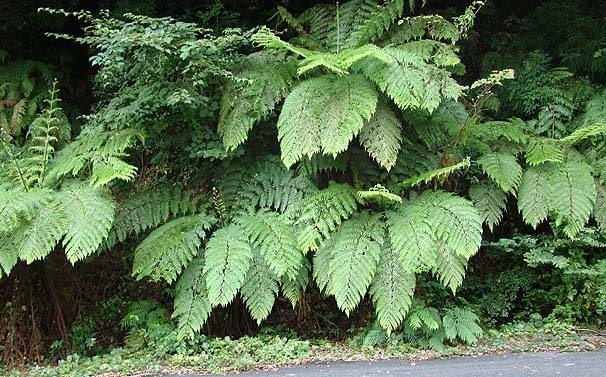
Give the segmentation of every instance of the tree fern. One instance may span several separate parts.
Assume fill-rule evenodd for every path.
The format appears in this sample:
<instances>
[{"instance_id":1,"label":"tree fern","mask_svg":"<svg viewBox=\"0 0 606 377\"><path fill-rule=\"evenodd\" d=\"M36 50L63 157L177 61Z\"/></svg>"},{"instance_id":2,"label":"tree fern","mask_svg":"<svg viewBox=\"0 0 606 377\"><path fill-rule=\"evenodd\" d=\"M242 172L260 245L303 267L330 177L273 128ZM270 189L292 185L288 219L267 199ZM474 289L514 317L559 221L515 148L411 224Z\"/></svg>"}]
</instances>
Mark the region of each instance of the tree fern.
<instances>
[{"instance_id":1,"label":"tree fern","mask_svg":"<svg viewBox=\"0 0 606 377\"><path fill-rule=\"evenodd\" d=\"M93 188L80 182L72 182L65 185L59 195L59 204L66 215L65 234L63 244L68 260L73 263L86 258L98 249L109 233L114 219L115 203L106 190Z\"/></svg>"},{"instance_id":2,"label":"tree fern","mask_svg":"<svg viewBox=\"0 0 606 377\"><path fill-rule=\"evenodd\" d=\"M342 77L323 76L307 80L296 86L285 100L278 122L278 138L280 142L283 162L289 167L306 156L310 158L315 154L321 152L325 154L335 156L346 149L351 141L361 130L365 121L370 119L377 106L377 93L369 82L361 76L355 75Z\"/></svg>"},{"instance_id":3,"label":"tree fern","mask_svg":"<svg viewBox=\"0 0 606 377\"><path fill-rule=\"evenodd\" d=\"M290 207L286 213L289 218L293 219L299 246L303 251L316 250L322 241L334 232L343 219L348 219L362 201L360 197L356 195L356 190L349 185L332 183L329 187L310 196Z\"/></svg>"},{"instance_id":4,"label":"tree fern","mask_svg":"<svg viewBox=\"0 0 606 377\"><path fill-rule=\"evenodd\" d=\"M470 160L471 159L467 158L462 161L456 164L425 172L419 175L408 178L403 181L400 186L404 188L414 187L422 183L427 184L435 179L439 180L443 180L447 178L456 171L462 169L468 168L471 164Z\"/></svg>"},{"instance_id":5,"label":"tree fern","mask_svg":"<svg viewBox=\"0 0 606 377\"><path fill-rule=\"evenodd\" d=\"M252 246L243 230L237 225L232 224L215 232L206 244L204 273L206 278L206 284L208 288L208 297L212 306L220 305L225 306L231 302L244 283L245 278L250 266L253 255L253 251Z\"/></svg>"},{"instance_id":6,"label":"tree fern","mask_svg":"<svg viewBox=\"0 0 606 377\"><path fill-rule=\"evenodd\" d=\"M401 130L402 126L399 120L386 102L381 99L378 103L376 111L372 117L364 125L360 131L359 138L361 144L371 157L380 165L388 171L395 165L402 141Z\"/></svg>"},{"instance_id":7,"label":"tree fern","mask_svg":"<svg viewBox=\"0 0 606 377\"><path fill-rule=\"evenodd\" d=\"M259 325L270 313L275 301L276 296L279 290L279 278L270 269L262 255L256 250L254 250L251 265L246 275L245 281L241 289L241 294L245 304L251 313L252 318L256 320Z\"/></svg>"},{"instance_id":8,"label":"tree fern","mask_svg":"<svg viewBox=\"0 0 606 377\"><path fill-rule=\"evenodd\" d=\"M201 242L206 237L206 233L217 220L205 214L196 214L178 218L169 222L154 230L139 244L135 250L132 273L140 279L147 276L156 281L163 279L169 283L173 282L182 271L198 253Z\"/></svg>"},{"instance_id":9,"label":"tree fern","mask_svg":"<svg viewBox=\"0 0 606 377\"><path fill-rule=\"evenodd\" d=\"M329 273L331 279L327 287L328 293L334 295L338 306L348 314L354 309L365 294L374 276L379 259L380 251L380 246L383 242L383 226L377 215L372 215L362 212L342 224L336 234L332 237L335 241L328 243L332 250L332 257L329 267Z\"/></svg>"},{"instance_id":10,"label":"tree fern","mask_svg":"<svg viewBox=\"0 0 606 377\"><path fill-rule=\"evenodd\" d=\"M486 154L478 159L477 162L482 168L485 173L492 179L506 192L515 194L522 178L522 169L514 155L496 152L496 153Z\"/></svg>"},{"instance_id":11,"label":"tree fern","mask_svg":"<svg viewBox=\"0 0 606 377\"><path fill-rule=\"evenodd\" d=\"M29 191L14 190L4 191L0 191L0 227L3 231L10 232L20 226L23 221L28 221L35 217L40 209L50 204L54 199L53 192L49 189L33 189Z\"/></svg>"},{"instance_id":12,"label":"tree fern","mask_svg":"<svg viewBox=\"0 0 606 377\"><path fill-rule=\"evenodd\" d=\"M477 209L483 221L491 231L500 223L503 218L503 213L506 208L507 198L507 193L493 183L482 182L471 186L469 192L475 208Z\"/></svg>"},{"instance_id":13,"label":"tree fern","mask_svg":"<svg viewBox=\"0 0 606 377\"><path fill-rule=\"evenodd\" d=\"M212 309L208 299L205 278L203 273L204 265L204 260L203 256L198 256L191 261L179 279L175 290L176 294L175 296L173 318L178 319L178 339L182 339L188 337L193 337L202 327L208 318Z\"/></svg>"},{"instance_id":14,"label":"tree fern","mask_svg":"<svg viewBox=\"0 0 606 377\"><path fill-rule=\"evenodd\" d=\"M235 222L241 226L246 232L254 246L258 249L271 271L276 274L277 277L281 277L286 274L290 279L295 279L302 262L303 255L298 246L297 240L292 230L277 213L271 211L263 210L250 215L241 216L235 219Z\"/></svg>"},{"instance_id":15,"label":"tree fern","mask_svg":"<svg viewBox=\"0 0 606 377\"><path fill-rule=\"evenodd\" d=\"M414 274L404 270L399 254L386 240L382 246L377 269L369 290L377 314L377 318L382 328L386 330L388 334L397 329L403 322L412 304L412 299L416 285L416 279Z\"/></svg>"}]
</instances>

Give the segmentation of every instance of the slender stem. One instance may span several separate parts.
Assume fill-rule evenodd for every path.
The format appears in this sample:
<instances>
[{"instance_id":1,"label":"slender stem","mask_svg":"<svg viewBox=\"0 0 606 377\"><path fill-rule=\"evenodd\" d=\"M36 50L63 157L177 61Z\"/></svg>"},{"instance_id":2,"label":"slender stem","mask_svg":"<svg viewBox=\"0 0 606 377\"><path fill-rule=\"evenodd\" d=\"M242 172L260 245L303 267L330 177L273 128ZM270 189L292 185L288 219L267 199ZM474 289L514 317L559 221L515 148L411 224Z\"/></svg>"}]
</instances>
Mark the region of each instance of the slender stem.
<instances>
[{"instance_id":1,"label":"slender stem","mask_svg":"<svg viewBox=\"0 0 606 377\"><path fill-rule=\"evenodd\" d=\"M47 166L47 162L49 157L49 150L50 138L51 126L53 118L54 104L55 100L56 88L56 80L52 86L50 102L49 103L48 116L46 120L46 134L42 165L42 168L39 179L39 185L41 186L44 180Z\"/></svg>"}]
</instances>

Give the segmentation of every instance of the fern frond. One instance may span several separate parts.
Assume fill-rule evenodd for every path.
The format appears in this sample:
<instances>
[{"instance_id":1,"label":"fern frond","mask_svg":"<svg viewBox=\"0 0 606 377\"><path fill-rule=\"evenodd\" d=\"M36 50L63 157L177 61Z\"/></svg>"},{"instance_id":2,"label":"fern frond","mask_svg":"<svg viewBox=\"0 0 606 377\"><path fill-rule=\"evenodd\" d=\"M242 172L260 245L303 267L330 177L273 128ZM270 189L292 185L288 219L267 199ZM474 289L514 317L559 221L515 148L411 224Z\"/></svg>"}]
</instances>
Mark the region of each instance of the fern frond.
<instances>
[{"instance_id":1,"label":"fern frond","mask_svg":"<svg viewBox=\"0 0 606 377\"><path fill-rule=\"evenodd\" d=\"M193 258L197 255L201 242L206 237L206 233L217 220L205 214L197 214L174 219L151 232L135 249L132 273L139 279L149 276L154 281L164 280L168 283L172 283Z\"/></svg>"},{"instance_id":2,"label":"fern frond","mask_svg":"<svg viewBox=\"0 0 606 377\"><path fill-rule=\"evenodd\" d=\"M376 111L370 119L364 125L360 131L359 138L361 144L371 157L380 165L388 171L395 165L402 141L402 125L385 100L379 100Z\"/></svg>"},{"instance_id":3,"label":"fern frond","mask_svg":"<svg viewBox=\"0 0 606 377\"><path fill-rule=\"evenodd\" d=\"M231 224L213 233L214 234L207 243L205 253L205 261L204 272L208 289L208 297L212 306L220 305L225 306L231 302L244 283L245 277L249 269L253 255L252 246L243 230L237 225Z\"/></svg>"},{"instance_id":4,"label":"fern frond","mask_svg":"<svg viewBox=\"0 0 606 377\"><path fill-rule=\"evenodd\" d=\"M577 161L569 160L566 163L558 165L558 173L550 177L549 181L552 186L551 197L551 208L556 214L556 224L564 224L564 232L568 237L572 238L579 232L580 232L590 217L595 202L596 194L594 180L591 174L591 167L585 163Z\"/></svg>"},{"instance_id":5,"label":"fern frond","mask_svg":"<svg viewBox=\"0 0 606 377\"><path fill-rule=\"evenodd\" d=\"M518 187L522 178L522 169L515 156L508 154L495 152L481 156L477 161L478 165L480 165L485 173L506 192L515 195Z\"/></svg>"},{"instance_id":6,"label":"fern frond","mask_svg":"<svg viewBox=\"0 0 606 377\"><path fill-rule=\"evenodd\" d=\"M477 211L471 202L461 197L445 192L438 191L434 192L429 192L425 191L419 198L427 208L427 218L435 232L436 236L444 241L448 247L453 249L456 254L468 259L478 251L481 243L482 233L482 221Z\"/></svg>"},{"instance_id":7,"label":"fern frond","mask_svg":"<svg viewBox=\"0 0 606 377\"><path fill-rule=\"evenodd\" d=\"M474 313L472 311L460 308L453 308L446 313L442 319L442 324L444 328L445 335L448 340L453 341L458 337L460 339L464 342L469 344L473 344L477 343L478 339L484 332L478 324L479 320L478 316Z\"/></svg>"},{"instance_id":8,"label":"fern frond","mask_svg":"<svg viewBox=\"0 0 606 377\"><path fill-rule=\"evenodd\" d=\"M312 266L308 258L304 258L302 264L297 273L296 279L291 279L286 275L283 276L281 282L281 289L284 297L290 301L294 309L299 301L300 297L305 291L309 283L309 278Z\"/></svg>"},{"instance_id":9,"label":"fern frond","mask_svg":"<svg viewBox=\"0 0 606 377\"><path fill-rule=\"evenodd\" d=\"M321 242L335 231L342 220L350 217L362 202L362 199L356 195L357 190L348 185L331 183L329 187L298 202L289 208L286 214L289 218L293 219L299 246L303 251L316 250Z\"/></svg>"},{"instance_id":10,"label":"fern frond","mask_svg":"<svg viewBox=\"0 0 606 377\"><path fill-rule=\"evenodd\" d=\"M279 290L279 278L274 274L265 261L263 257L258 251L254 250L250 268L246 275L245 281L241 289L241 294L245 304L250 312L253 319L259 324L269 315L274 304L276 296Z\"/></svg>"},{"instance_id":11,"label":"fern frond","mask_svg":"<svg viewBox=\"0 0 606 377\"><path fill-rule=\"evenodd\" d=\"M559 146L555 140L546 138L535 137L530 139L525 155L526 162L530 165L533 166L547 162L552 162L559 163L563 162L566 153L560 144Z\"/></svg>"},{"instance_id":12,"label":"fern frond","mask_svg":"<svg viewBox=\"0 0 606 377\"><path fill-rule=\"evenodd\" d=\"M422 183L427 184L435 179L440 180L444 180L459 169L463 169L467 168L471 165L471 161L469 157L460 162L456 164L438 169L432 170L416 176L407 179L402 182L400 186L403 188L407 188L416 186Z\"/></svg>"},{"instance_id":13,"label":"fern frond","mask_svg":"<svg viewBox=\"0 0 606 377\"><path fill-rule=\"evenodd\" d=\"M363 199L368 202L375 202L384 207L387 205L395 203L402 203L402 199L399 195L393 194L386 188L379 183L368 190L364 191L358 191L358 195Z\"/></svg>"},{"instance_id":14,"label":"fern frond","mask_svg":"<svg viewBox=\"0 0 606 377\"><path fill-rule=\"evenodd\" d=\"M313 259L313 277L320 291L325 294L328 294L328 286L332 278L330 265L332 265L334 245L334 238L328 238L322 243L321 247L316 250Z\"/></svg>"},{"instance_id":15,"label":"fern frond","mask_svg":"<svg viewBox=\"0 0 606 377\"><path fill-rule=\"evenodd\" d=\"M392 56L394 62L389 64L376 60L365 60L364 65L360 68L368 78L374 82L402 109L423 109L432 112L437 108L443 99L457 99L462 91L462 87L453 80L448 72L432 65L425 63L421 57L404 50L393 47L385 47L385 52Z\"/></svg>"},{"instance_id":16,"label":"fern frond","mask_svg":"<svg viewBox=\"0 0 606 377\"><path fill-rule=\"evenodd\" d=\"M311 54L301 61L297 70L297 75L302 76L317 68L323 68L337 75L344 75L348 74L351 66L366 58L373 58L386 63L390 63L394 60L380 48L374 45L366 45L360 47L347 49L335 54L329 53L318 52Z\"/></svg>"},{"instance_id":17,"label":"fern frond","mask_svg":"<svg viewBox=\"0 0 606 377\"><path fill-rule=\"evenodd\" d=\"M588 138L606 134L606 121L602 120L593 124L583 127L577 129L569 135L559 140L560 141L572 146L580 141Z\"/></svg>"},{"instance_id":18,"label":"fern frond","mask_svg":"<svg viewBox=\"0 0 606 377\"><path fill-rule=\"evenodd\" d=\"M416 285L416 279L414 274L409 272L404 269L398 252L386 241L382 246L376 273L369 290L377 314L377 318L382 328L386 330L388 335L402 324L412 304L412 299Z\"/></svg>"},{"instance_id":19,"label":"fern frond","mask_svg":"<svg viewBox=\"0 0 606 377\"><path fill-rule=\"evenodd\" d=\"M302 262L303 254L298 245L297 240L291 228L284 222L279 214L275 212L265 210L261 210L251 215L244 215L233 220L243 228L246 232L253 245L257 248L269 267L277 277L281 277L286 274L291 279L295 279Z\"/></svg>"},{"instance_id":20,"label":"fern frond","mask_svg":"<svg viewBox=\"0 0 606 377\"><path fill-rule=\"evenodd\" d=\"M335 18L336 14L336 7L331 4L319 4L309 8L301 14L299 15L298 20L306 29L308 33L320 42L325 48L331 48L332 38L335 33L337 25Z\"/></svg>"},{"instance_id":21,"label":"fern frond","mask_svg":"<svg viewBox=\"0 0 606 377\"><path fill-rule=\"evenodd\" d=\"M391 244L399 256L403 269L408 273L413 273L425 271L435 266L436 262L436 236L431 226L426 220L426 207L415 200L404 202L398 211L392 211L387 213L387 222Z\"/></svg>"},{"instance_id":22,"label":"fern frond","mask_svg":"<svg viewBox=\"0 0 606 377\"><path fill-rule=\"evenodd\" d=\"M14 190L6 191L0 191L0 231L5 232L11 232L22 224L23 221L28 221L36 216L40 208L50 205L54 199L53 192L48 189L33 189L29 191Z\"/></svg>"},{"instance_id":23,"label":"fern frond","mask_svg":"<svg viewBox=\"0 0 606 377\"><path fill-rule=\"evenodd\" d=\"M14 232L1 231L0 234L0 279L5 275L9 275L11 271L17 263L19 258L19 239L15 236Z\"/></svg>"},{"instance_id":24,"label":"fern frond","mask_svg":"<svg viewBox=\"0 0 606 377\"><path fill-rule=\"evenodd\" d=\"M596 180L595 184L596 188L596 199L593 211L593 217L596 221L601 232L604 232L606 229L606 189Z\"/></svg>"},{"instance_id":25,"label":"fern frond","mask_svg":"<svg viewBox=\"0 0 606 377\"><path fill-rule=\"evenodd\" d=\"M438 279L442 285L452 290L453 294L455 294L457 290L462 284L467 264L467 259L457 253L445 243L440 241L438 244L438 250L437 254L436 265L432 270L434 274Z\"/></svg>"},{"instance_id":26,"label":"fern frond","mask_svg":"<svg viewBox=\"0 0 606 377\"><path fill-rule=\"evenodd\" d=\"M251 54L245 61L245 69L237 74L238 80L232 80L227 86L223 95L218 125L218 133L222 138L226 151L233 151L248 138L248 133L257 122L268 117L274 110L277 103L283 99L293 82L294 72L294 65L267 54Z\"/></svg>"},{"instance_id":27,"label":"fern frond","mask_svg":"<svg viewBox=\"0 0 606 377\"><path fill-rule=\"evenodd\" d=\"M524 144L528 142L529 138L527 132L529 128L527 124L522 119L516 118L511 118L507 121L491 121L474 125L470 128L470 133L481 139L488 141L497 141L501 139L520 144Z\"/></svg>"},{"instance_id":28,"label":"fern frond","mask_svg":"<svg viewBox=\"0 0 606 377\"><path fill-rule=\"evenodd\" d=\"M387 1L381 6L377 6L369 16L365 19L363 24L354 30L346 41L346 47L357 47L374 41L379 38L389 29L396 19L402 16L404 9L404 0L390 0L392 1Z\"/></svg>"},{"instance_id":29,"label":"fern frond","mask_svg":"<svg viewBox=\"0 0 606 377\"><path fill-rule=\"evenodd\" d=\"M142 233L163 223L172 218L183 215L193 214L199 212L201 208L200 204L202 197L192 195L192 191L183 191L181 187L159 187L152 190L143 190L136 193L118 205L114 222L106 243L108 248L113 247L116 243L125 241L128 237Z\"/></svg>"},{"instance_id":30,"label":"fern frond","mask_svg":"<svg viewBox=\"0 0 606 377\"><path fill-rule=\"evenodd\" d=\"M65 236L63 240L63 244L68 259L72 264L84 259L99 249L102 243L107 237L114 221L115 209L115 202L107 190L93 188L80 182L71 182L64 185L59 195L60 205L66 216Z\"/></svg>"},{"instance_id":31,"label":"fern frond","mask_svg":"<svg viewBox=\"0 0 606 377\"><path fill-rule=\"evenodd\" d=\"M540 165L528 168L524 173L518 189L518 210L520 211L525 222L536 229L537 225L546 219L549 213L552 187L548 179L550 175L554 174L556 168L554 164L550 163L545 163Z\"/></svg>"},{"instance_id":32,"label":"fern frond","mask_svg":"<svg viewBox=\"0 0 606 377\"><path fill-rule=\"evenodd\" d=\"M14 231L14 235L15 239L14 244L18 245L19 259L26 261L28 264L34 261L43 259L52 252L65 233L68 222L67 216L58 203L54 202L40 208L38 213L29 221L24 223L21 227Z\"/></svg>"},{"instance_id":33,"label":"fern frond","mask_svg":"<svg viewBox=\"0 0 606 377\"><path fill-rule=\"evenodd\" d=\"M203 272L204 264L204 259L201 255L191 260L179 279L175 289L174 311L172 317L178 319L178 339L191 338L198 332L199 332L209 316L212 308L207 296L206 284Z\"/></svg>"},{"instance_id":34,"label":"fern frond","mask_svg":"<svg viewBox=\"0 0 606 377\"><path fill-rule=\"evenodd\" d=\"M288 168L305 156L309 158L320 151L333 157L347 149L350 142L361 130L365 121L369 120L376 108L378 99L377 93L372 84L363 77L358 75L351 75L344 77L333 77L327 75L307 80L295 87L285 100L278 122L278 138L280 142L283 162Z\"/></svg>"},{"instance_id":35,"label":"fern frond","mask_svg":"<svg viewBox=\"0 0 606 377\"><path fill-rule=\"evenodd\" d=\"M483 222L488 226L491 231L501 222L507 201L507 194L495 184L483 182L471 186L469 192L471 198L475 207L479 212Z\"/></svg>"},{"instance_id":36,"label":"fern frond","mask_svg":"<svg viewBox=\"0 0 606 377\"><path fill-rule=\"evenodd\" d=\"M303 48L295 46L289 43L282 40L277 36L269 29L265 27L261 27L252 37L252 41L256 44L267 49L271 50L286 51L291 52L295 54L304 58L314 54L314 52L310 50Z\"/></svg>"},{"instance_id":37,"label":"fern frond","mask_svg":"<svg viewBox=\"0 0 606 377\"><path fill-rule=\"evenodd\" d=\"M378 216L362 212L343 223L331 238L335 241L328 244L332 247L332 258L329 268L331 279L327 287L328 293L334 295L339 308L345 311L347 315L355 308L366 293L376 271L380 253L380 245L384 242L383 238L384 228Z\"/></svg>"},{"instance_id":38,"label":"fern frond","mask_svg":"<svg viewBox=\"0 0 606 377\"><path fill-rule=\"evenodd\" d=\"M439 15L423 15L425 16L407 17L399 21L397 32L393 42L407 42L412 40L416 40L428 37L434 40L443 40L453 44L459 39L459 32L454 24Z\"/></svg>"}]
</instances>

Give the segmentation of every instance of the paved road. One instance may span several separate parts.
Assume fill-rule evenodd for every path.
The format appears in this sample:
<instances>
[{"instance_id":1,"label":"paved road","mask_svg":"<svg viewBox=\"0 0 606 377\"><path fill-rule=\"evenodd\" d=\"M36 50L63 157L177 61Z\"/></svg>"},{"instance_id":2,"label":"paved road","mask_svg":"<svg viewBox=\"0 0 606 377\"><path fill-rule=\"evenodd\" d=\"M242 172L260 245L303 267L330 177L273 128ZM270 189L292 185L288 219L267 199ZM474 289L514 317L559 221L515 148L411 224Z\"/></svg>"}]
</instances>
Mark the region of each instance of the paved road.
<instances>
[{"instance_id":1,"label":"paved road","mask_svg":"<svg viewBox=\"0 0 606 377\"><path fill-rule=\"evenodd\" d=\"M471 356L455 358L421 361L415 363L405 360L365 361L325 363L302 365L282 368L276 371L254 371L228 375L242 377L311 377L390 376L439 377L485 377L489 376L516 377L522 376L543 377L606 377L606 349L598 352L564 353L553 353L549 352L499 355ZM203 375L191 374L190 377Z\"/></svg>"}]
</instances>

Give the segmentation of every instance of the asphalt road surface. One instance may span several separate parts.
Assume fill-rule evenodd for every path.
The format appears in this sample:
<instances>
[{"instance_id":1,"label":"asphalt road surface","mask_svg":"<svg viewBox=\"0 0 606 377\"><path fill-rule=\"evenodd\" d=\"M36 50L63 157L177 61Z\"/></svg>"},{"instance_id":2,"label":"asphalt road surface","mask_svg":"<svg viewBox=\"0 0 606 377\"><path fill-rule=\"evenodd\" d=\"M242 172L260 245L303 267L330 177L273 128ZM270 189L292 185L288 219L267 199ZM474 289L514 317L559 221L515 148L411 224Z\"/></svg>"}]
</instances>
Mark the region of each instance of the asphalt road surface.
<instances>
[{"instance_id":1,"label":"asphalt road surface","mask_svg":"<svg viewBox=\"0 0 606 377\"><path fill-rule=\"evenodd\" d=\"M253 371L227 375L229 376L252 377L305 377L326 376L335 377L370 376L461 377L482 377L489 376L516 377L521 376L548 377L606 377L606 349L595 352L565 353L550 352L496 355L471 356L413 362L406 360L361 361L324 363L301 365L281 368L275 371ZM200 374L180 375L183 376L209 376Z\"/></svg>"}]
</instances>

